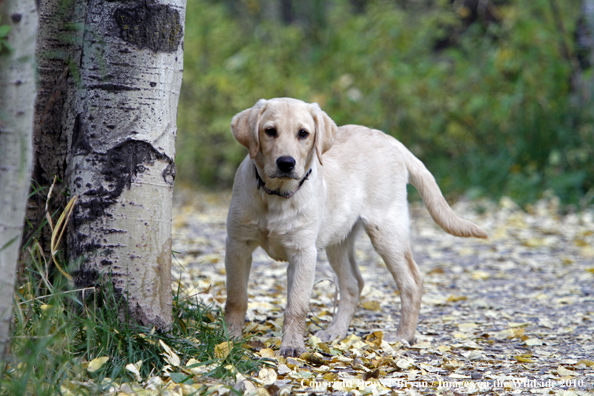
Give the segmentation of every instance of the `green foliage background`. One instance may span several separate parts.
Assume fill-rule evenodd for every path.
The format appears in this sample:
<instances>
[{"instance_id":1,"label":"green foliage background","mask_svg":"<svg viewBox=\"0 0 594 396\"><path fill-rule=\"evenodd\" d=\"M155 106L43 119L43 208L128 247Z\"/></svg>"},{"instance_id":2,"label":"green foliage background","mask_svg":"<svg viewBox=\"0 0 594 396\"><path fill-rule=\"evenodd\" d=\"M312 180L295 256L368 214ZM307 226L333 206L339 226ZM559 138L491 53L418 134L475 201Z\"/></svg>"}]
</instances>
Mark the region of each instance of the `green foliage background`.
<instances>
[{"instance_id":1,"label":"green foliage background","mask_svg":"<svg viewBox=\"0 0 594 396\"><path fill-rule=\"evenodd\" d=\"M299 2L310 6L310 17L288 24L267 14L267 0L208 1L189 0L186 19L184 77L178 119L178 184L230 187L235 170L247 151L232 138L229 126L232 115L253 105L258 99L287 96L318 103L339 124L360 124L380 129L402 141L428 166L447 195L492 196L508 195L522 203L532 202L550 189L566 203L590 204L594 193L594 128L592 99L584 96L583 92L592 92L592 67L576 67L577 46L574 36L579 18L581 1L559 1L559 18L565 27L560 31L549 0L510 0L492 4L499 21L490 24L481 19L469 24L464 22L468 9L453 6L451 1L369 1L363 13L356 13L348 0ZM436 44L448 39L448 45L438 50ZM577 74L585 83L571 85ZM570 59L564 54L564 47L570 50Z\"/></svg>"}]
</instances>

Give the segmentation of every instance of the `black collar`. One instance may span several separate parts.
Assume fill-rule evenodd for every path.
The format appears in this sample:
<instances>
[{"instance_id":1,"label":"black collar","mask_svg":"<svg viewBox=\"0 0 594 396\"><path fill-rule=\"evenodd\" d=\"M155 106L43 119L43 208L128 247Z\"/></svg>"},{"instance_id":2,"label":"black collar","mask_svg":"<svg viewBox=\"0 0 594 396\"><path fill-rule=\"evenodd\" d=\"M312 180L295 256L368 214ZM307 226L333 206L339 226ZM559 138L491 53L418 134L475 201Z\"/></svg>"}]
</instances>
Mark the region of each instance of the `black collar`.
<instances>
[{"instance_id":1,"label":"black collar","mask_svg":"<svg viewBox=\"0 0 594 396\"><path fill-rule=\"evenodd\" d=\"M255 171L256 178L258 183L258 189L261 188L269 195L276 195L287 199L291 197L300 189L311 173L312 169L307 172L305 176L299 183L297 189L291 192L287 192L281 193L280 189L272 190L266 187L264 182L259 175L256 167L254 167Z\"/></svg>"}]
</instances>

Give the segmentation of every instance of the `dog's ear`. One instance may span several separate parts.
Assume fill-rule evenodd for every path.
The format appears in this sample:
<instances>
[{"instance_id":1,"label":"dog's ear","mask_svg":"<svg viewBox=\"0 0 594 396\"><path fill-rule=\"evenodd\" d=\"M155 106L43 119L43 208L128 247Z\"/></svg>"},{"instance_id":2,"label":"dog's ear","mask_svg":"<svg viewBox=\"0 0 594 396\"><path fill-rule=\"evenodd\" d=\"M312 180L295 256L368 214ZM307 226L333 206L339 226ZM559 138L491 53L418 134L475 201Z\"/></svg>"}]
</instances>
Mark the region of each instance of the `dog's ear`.
<instances>
[{"instance_id":1,"label":"dog's ear","mask_svg":"<svg viewBox=\"0 0 594 396\"><path fill-rule=\"evenodd\" d=\"M233 117L231 124L232 133L237 141L248 149L249 154L252 159L257 155L259 148L259 125L261 116L266 107L267 101L264 99L260 99L252 108L244 110Z\"/></svg>"},{"instance_id":2,"label":"dog's ear","mask_svg":"<svg viewBox=\"0 0 594 396\"><path fill-rule=\"evenodd\" d=\"M315 121L316 126L315 137L315 149L319 161L323 166L322 157L323 153L329 150L334 142L337 132L337 127L334 121L323 111L317 103L311 103L311 109L312 115Z\"/></svg>"}]
</instances>

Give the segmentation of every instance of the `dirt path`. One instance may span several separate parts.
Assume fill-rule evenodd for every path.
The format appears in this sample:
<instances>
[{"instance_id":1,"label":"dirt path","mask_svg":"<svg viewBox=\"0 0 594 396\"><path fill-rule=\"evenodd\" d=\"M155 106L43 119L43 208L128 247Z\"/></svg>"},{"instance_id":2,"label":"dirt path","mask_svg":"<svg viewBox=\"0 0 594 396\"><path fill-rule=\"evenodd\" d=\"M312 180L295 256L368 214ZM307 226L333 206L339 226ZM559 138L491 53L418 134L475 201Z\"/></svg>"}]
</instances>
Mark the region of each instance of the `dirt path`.
<instances>
[{"instance_id":1,"label":"dirt path","mask_svg":"<svg viewBox=\"0 0 594 396\"><path fill-rule=\"evenodd\" d=\"M539 202L526 213L507 198L498 203L458 203L454 208L456 212L480 225L490 234L490 241L456 239L435 226L423 206L411 205L414 258L425 275L425 288L416 344L411 347L392 342L398 324L400 304L395 284L380 258L373 250L366 236L361 236L357 245L357 258L366 284L357 313L345 342L313 347L317 340L310 339L311 350L319 352L306 360L275 358L276 369L263 373L252 382L244 381L237 385L251 391L265 386L269 394L309 393L347 394L589 394L594 390L594 211L559 216L555 199ZM206 301L221 305L225 301L224 274L225 220L230 194L184 194L179 196L174 219L174 249L183 268L178 274L189 293L198 293ZM261 249L255 255L250 281L250 306L246 331L254 335L252 346L256 349L270 347L276 351L280 342L281 314L286 303L286 264L272 261ZM324 257L319 258L308 326L312 332L329 322L335 305L334 275ZM259 353L264 356L272 356L268 348Z\"/></svg>"}]
</instances>

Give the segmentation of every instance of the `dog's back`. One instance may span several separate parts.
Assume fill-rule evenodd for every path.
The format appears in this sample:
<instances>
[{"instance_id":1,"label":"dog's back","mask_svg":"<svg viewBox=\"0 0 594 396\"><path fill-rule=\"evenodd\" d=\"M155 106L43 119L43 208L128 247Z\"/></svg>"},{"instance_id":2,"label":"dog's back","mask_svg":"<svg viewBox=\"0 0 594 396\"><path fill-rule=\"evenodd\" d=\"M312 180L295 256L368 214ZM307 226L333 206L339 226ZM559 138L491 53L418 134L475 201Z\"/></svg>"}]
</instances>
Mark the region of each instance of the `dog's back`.
<instances>
[{"instance_id":1,"label":"dog's back","mask_svg":"<svg viewBox=\"0 0 594 396\"><path fill-rule=\"evenodd\" d=\"M357 125L339 126L335 142L331 149L324 154L324 168L325 180L330 186L329 204L333 205L339 200L348 199L348 195L355 191L366 196L362 205L374 207L386 207L380 202L406 199L406 184L410 183L417 188L427 208L435 222L448 233L461 237L487 238L486 232L474 224L457 216L446 202L434 178L421 161L416 157L399 141L380 131Z\"/></svg>"}]
</instances>

